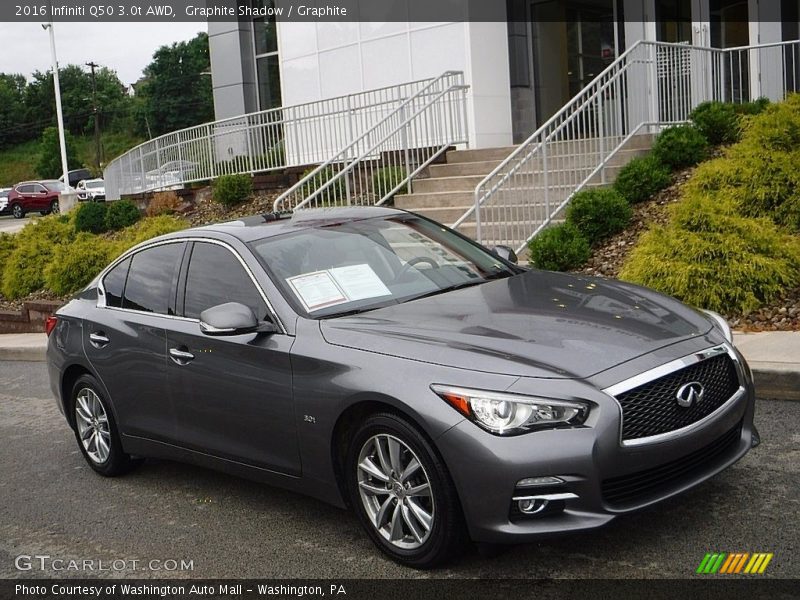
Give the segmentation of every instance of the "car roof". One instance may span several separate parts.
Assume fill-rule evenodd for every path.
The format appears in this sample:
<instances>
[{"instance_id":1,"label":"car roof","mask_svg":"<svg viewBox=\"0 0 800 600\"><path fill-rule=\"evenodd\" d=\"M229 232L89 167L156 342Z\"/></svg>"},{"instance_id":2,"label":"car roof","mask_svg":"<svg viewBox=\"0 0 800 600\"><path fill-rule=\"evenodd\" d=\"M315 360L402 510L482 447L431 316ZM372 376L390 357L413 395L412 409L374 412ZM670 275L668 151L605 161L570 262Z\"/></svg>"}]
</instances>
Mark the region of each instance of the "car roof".
<instances>
[{"instance_id":1,"label":"car roof","mask_svg":"<svg viewBox=\"0 0 800 600\"><path fill-rule=\"evenodd\" d=\"M272 214L251 216L232 221L198 227L169 234L162 239L174 237L201 237L216 234L226 234L247 243L252 241L317 227L340 224L374 218L384 218L394 216L409 215L406 211L382 207L337 207L333 208L303 209L295 212L278 215Z\"/></svg>"}]
</instances>

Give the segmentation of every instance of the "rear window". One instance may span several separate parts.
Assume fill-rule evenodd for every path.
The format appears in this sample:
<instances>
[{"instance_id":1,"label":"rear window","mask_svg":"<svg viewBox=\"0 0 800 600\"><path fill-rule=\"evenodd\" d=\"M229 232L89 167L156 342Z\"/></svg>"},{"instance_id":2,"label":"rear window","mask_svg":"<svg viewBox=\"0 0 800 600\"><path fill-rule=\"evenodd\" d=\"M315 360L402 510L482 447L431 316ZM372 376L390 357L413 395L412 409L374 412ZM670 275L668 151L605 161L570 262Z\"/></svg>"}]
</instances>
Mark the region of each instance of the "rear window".
<instances>
[{"instance_id":1,"label":"rear window","mask_svg":"<svg viewBox=\"0 0 800 600\"><path fill-rule=\"evenodd\" d=\"M131 260L132 259L128 258L117 265L107 273L103 281L103 286L105 293L106 306L120 308L122 305L123 294L126 280Z\"/></svg>"},{"instance_id":2,"label":"rear window","mask_svg":"<svg viewBox=\"0 0 800 600\"><path fill-rule=\"evenodd\" d=\"M160 314L174 314L173 306L174 302L174 285L185 243L179 242L154 247L139 252L133 255L124 290L122 308Z\"/></svg>"}]
</instances>

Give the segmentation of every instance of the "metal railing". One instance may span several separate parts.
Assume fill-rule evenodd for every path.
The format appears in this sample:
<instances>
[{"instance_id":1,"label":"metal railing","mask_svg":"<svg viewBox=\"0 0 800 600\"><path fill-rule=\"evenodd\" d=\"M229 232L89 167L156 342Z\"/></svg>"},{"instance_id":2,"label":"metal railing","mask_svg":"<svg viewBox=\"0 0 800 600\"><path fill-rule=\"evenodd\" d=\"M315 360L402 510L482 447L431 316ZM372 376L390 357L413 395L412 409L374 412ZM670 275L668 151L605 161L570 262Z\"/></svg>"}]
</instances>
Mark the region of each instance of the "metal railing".
<instances>
[{"instance_id":1,"label":"metal railing","mask_svg":"<svg viewBox=\"0 0 800 600\"><path fill-rule=\"evenodd\" d=\"M627 50L517 148L475 187L473 206L453 225L487 245L508 244L520 253L529 241L552 222L561 218L571 198L588 185L605 183L611 160L636 134L656 134L662 127L687 121L690 113L701 102L712 100L742 103L764 96L777 98L800 88L800 41L794 41L726 49L719 49L681 44L640 41Z\"/></svg>"},{"instance_id":2,"label":"metal railing","mask_svg":"<svg viewBox=\"0 0 800 600\"><path fill-rule=\"evenodd\" d=\"M103 171L108 199L117 199L123 195L177 188L195 182L210 180L222 175L266 172L322 163L392 115L412 97L443 80L442 76L309 103L272 109L208 123L163 135L143 143L111 161ZM431 122L431 128L440 127L439 123Z\"/></svg>"},{"instance_id":3,"label":"metal railing","mask_svg":"<svg viewBox=\"0 0 800 600\"><path fill-rule=\"evenodd\" d=\"M312 207L385 204L394 194L410 192L413 178L445 151L457 144L466 144L468 140L466 110L466 87L462 72L450 71L433 80L401 102L381 121L358 136L277 198L273 207L277 211Z\"/></svg>"}]
</instances>

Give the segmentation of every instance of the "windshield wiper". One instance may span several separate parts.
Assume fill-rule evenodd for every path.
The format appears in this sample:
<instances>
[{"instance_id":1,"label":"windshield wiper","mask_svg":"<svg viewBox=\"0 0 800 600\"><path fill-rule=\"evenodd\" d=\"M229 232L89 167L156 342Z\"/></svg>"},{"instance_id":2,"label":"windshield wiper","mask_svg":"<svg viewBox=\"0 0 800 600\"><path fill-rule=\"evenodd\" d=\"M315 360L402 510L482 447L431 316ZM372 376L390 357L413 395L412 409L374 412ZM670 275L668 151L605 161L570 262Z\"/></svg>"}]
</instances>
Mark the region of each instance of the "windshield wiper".
<instances>
[{"instance_id":1,"label":"windshield wiper","mask_svg":"<svg viewBox=\"0 0 800 600\"><path fill-rule=\"evenodd\" d=\"M410 298L405 301L412 301L437 295L482 284L490 280L483 277L483 279L463 282L422 294Z\"/></svg>"}]
</instances>

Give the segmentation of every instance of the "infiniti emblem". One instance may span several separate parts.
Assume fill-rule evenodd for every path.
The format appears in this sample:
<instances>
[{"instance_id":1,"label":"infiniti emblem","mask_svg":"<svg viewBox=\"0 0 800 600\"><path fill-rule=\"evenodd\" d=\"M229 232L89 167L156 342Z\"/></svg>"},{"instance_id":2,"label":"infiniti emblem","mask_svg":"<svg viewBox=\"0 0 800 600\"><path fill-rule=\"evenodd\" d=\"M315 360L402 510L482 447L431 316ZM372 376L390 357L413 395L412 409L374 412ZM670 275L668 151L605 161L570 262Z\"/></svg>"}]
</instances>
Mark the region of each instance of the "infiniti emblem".
<instances>
[{"instance_id":1,"label":"infiniti emblem","mask_svg":"<svg viewBox=\"0 0 800 600\"><path fill-rule=\"evenodd\" d=\"M677 402L679 406L687 408L692 406L696 402L701 400L704 394L704 388L702 384L698 382L691 382L685 384L678 389L676 395Z\"/></svg>"}]
</instances>

